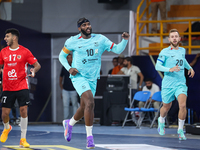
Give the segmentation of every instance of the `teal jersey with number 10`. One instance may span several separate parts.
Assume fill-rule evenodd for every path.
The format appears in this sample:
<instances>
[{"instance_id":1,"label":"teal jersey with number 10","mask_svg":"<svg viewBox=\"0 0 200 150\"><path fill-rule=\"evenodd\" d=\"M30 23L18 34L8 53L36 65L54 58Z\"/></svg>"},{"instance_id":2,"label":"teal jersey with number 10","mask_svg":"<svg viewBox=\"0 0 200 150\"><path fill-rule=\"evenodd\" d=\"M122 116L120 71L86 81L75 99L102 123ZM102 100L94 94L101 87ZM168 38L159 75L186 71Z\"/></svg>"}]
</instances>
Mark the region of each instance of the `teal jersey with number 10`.
<instances>
[{"instance_id":1,"label":"teal jersey with number 10","mask_svg":"<svg viewBox=\"0 0 200 150\"><path fill-rule=\"evenodd\" d=\"M106 37L101 34L91 34L91 38L87 39L83 39L80 34L73 36L66 40L64 47L73 52L72 66L70 67L77 69L81 75L89 80L95 80L100 77L101 60L101 56L105 50L110 51L112 51L112 46L113 48L114 43L112 42ZM71 75L70 78L71 78L75 77Z\"/></svg>"}]
</instances>

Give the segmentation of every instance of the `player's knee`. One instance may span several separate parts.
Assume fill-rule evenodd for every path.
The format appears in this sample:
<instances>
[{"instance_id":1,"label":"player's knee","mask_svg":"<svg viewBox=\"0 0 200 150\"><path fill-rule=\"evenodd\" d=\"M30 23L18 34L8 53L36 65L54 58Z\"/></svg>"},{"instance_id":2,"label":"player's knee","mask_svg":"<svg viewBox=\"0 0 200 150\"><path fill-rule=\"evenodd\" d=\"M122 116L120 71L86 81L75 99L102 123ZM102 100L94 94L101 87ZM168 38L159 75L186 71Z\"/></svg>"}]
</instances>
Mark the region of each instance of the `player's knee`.
<instances>
[{"instance_id":1,"label":"player's knee","mask_svg":"<svg viewBox=\"0 0 200 150\"><path fill-rule=\"evenodd\" d=\"M184 102L183 104L179 104L179 109L186 109L186 104Z\"/></svg>"},{"instance_id":2,"label":"player's knee","mask_svg":"<svg viewBox=\"0 0 200 150\"><path fill-rule=\"evenodd\" d=\"M2 112L2 116L1 114L3 121L4 119L5 118L9 116L9 113L7 112Z\"/></svg>"},{"instance_id":3,"label":"player's knee","mask_svg":"<svg viewBox=\"0 0 200 150\"><path fill-rule=\"evenodd\" d=\"M22 106L21 108L20 106L20 113L21 117L25 117L23 118L27 117L27 107L26 106Z\"/></svg>"},{"instance_id":4,"label":"player's knee","mask_svg":"<svg viewBox=\"0 0 200 150\"><path fill-rule=\"evenodd\" d=\"M95 105L94 100L88 100L86 105L86 109L93 110Z\"/></svg>"}]
</instances>

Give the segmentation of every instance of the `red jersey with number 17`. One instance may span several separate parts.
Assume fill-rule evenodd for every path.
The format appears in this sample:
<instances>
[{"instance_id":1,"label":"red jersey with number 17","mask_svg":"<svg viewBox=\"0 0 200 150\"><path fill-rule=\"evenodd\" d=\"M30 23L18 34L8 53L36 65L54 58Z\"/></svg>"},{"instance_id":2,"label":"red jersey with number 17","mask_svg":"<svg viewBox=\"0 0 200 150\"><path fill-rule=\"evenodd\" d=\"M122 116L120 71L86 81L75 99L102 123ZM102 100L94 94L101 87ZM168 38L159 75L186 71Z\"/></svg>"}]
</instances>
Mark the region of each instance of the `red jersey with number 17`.
<instances>
[{"instance_id":1,"label":"red jersey with number 17","mask_svg":"<svg viewBox=\"0 0 200 150\"><path fill-rule=\"evenodd\" d=\"M19 46L17 49L12 49L8 46L1 50L0 55L0 62L1 66L2 64L4 65L3 72L3 91L17 91L30 88L28 86L28 79L27 72L28 64L33 65L37 60L30 51L26 48L20 45Z\"/></svg>"}]
</instances>

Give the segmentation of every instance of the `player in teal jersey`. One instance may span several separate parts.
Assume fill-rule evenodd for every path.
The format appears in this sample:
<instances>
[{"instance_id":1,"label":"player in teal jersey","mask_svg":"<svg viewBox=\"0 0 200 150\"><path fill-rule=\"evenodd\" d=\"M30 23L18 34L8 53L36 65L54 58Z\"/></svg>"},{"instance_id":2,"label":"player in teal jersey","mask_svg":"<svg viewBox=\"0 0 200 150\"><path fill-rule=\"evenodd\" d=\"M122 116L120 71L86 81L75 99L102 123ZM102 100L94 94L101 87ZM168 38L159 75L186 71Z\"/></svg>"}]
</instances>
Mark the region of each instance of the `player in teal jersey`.
<instances>
[{"instance_id":1,"label":"player in teal jersey","mask_svg":"<svg viewBox=\"0 0 200 150\"><path fill-rule=\"evenodd\" d=\"M169 37L168 39L171 45L167 48L163 49L160 53L156 63L156 70L164 72L164 77L162 81L162 90L161 90L163 105L160 110L160 116L158 119L158 131L160 135L164 135L165 133L165 118L172 104L172 102L175 98L175 96L178 101L179 105L179 112L178 116L179 120L178 129L177 133L178 133L179 140L186 140L186 138L183 131L183 128L186 116L187 111L186 108L187 90L186 81L184 74L184 68L189 69L188 73L189 77L193 77L195 73L191 66L190 66L185 58L185 49L181 47L179 47L179 43L181 38L179 35L179 33L176 29L172 29L169 33Z\"/></svg>"},{"instance_id":2,"label":"player in teal jersey","mask_svg":"<svg viewBox=\"0 0 200 150\"><path fill-rule=\"evenodd\" d=\"M85 18L78 19L77 25L80 32L79 34L71 37L65 42L64 46L59 55L59 59L62 65L69 71L72 82L81 99L80 106L74 116L69 120L63 120L64 132L64 136L67 141L71 141L72 132L72 128L74 124L84 116L87 136L87 144L86 148L91 149L95 148L92 132L94 113L94 97L96 90L96 86L97 80L100 76L101 60L101 56L105 50L115 52L113 53L120 54L124 50L127 44L129 38L129 34L125 32L122 35L122 41L118 44L113 43L107 38L101 34L92 34L92 28L89 20ZM73 53L73 57L72 66L70 66L66 60L66 56L71 52Z\"/></svg>"}]
</instances>

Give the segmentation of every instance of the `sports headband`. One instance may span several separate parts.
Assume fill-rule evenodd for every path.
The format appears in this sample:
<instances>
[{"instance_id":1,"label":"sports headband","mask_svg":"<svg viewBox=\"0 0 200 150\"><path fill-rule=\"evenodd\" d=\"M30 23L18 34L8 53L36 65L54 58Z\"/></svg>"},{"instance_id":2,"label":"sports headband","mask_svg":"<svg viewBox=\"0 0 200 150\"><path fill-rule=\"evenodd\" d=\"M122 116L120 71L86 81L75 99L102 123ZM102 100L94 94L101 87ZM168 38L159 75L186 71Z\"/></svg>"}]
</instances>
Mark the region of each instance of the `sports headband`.
<instances>
[{"instance_id":1,"label":"sports headband","mask_svg":"<svg viewBox=\"0 0 200 150\"><path fill-rule=\"evenodd\" d=\"M84 19L84 20L80 22L77 24L78 28L84 23L87 22L91 22L87 19Z\"/></svg>"}]
</instances>

